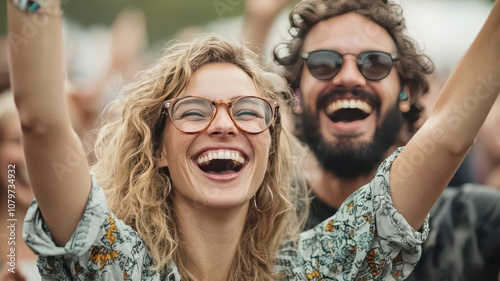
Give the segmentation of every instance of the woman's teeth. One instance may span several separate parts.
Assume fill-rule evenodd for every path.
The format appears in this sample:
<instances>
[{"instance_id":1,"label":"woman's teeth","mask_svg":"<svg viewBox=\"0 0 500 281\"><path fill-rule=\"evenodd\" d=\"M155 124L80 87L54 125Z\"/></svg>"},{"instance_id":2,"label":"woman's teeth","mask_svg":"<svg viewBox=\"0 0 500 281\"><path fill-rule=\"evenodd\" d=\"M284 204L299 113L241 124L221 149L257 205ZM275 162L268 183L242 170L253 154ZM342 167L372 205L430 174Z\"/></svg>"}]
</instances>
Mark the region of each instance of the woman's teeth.
<instances>
[{"instance_id":1,"label":"woman's teeth","mask_svg":"<svg viewBox=\"0 0 500 281\"><path fill-rule=\"evenodd\" d=\"M244 164L245 160L243 156L239 151L229 150L219 150L217 151L212 151L206 152L199 156L197 160L197 161L199 165L211 163L209 162L214 159L232 160L237 162L241 164Z\"/></svg>"}]
</instances>

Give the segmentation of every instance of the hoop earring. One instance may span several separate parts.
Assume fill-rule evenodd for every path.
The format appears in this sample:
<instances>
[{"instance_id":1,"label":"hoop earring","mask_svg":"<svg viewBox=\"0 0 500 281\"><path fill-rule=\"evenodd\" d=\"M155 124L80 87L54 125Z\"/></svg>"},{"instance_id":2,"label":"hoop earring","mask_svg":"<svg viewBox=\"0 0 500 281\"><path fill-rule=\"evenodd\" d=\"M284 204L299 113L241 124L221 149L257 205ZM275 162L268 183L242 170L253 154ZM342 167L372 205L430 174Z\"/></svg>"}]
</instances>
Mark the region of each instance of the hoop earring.
<instances>
[{"instance_id":1,"label":"hoop earring","mask_svg":"<svg viewBox=\"0 0 500 281\"><path fill-rule=\"evenodd\" d=\"M252 198L255 209L259 212L261 212L261 211L258 207L256 201L256 196L255 194ZM266 185L266 187L268 190L271 196L271 201L275 200L274 199L274 196L272 191L270 187L268 186L270 185Z\"/></svg>"},{"instance_id":2,"label":"hoop earring","mask_svg":"<svg viewBox=\"0 0 500 281\"><path fill-rule=\"evenodd\" d=\"M170 193L172 188L171 186L171 182L169 177L167 176L166 175L167 183L168 190L166 196L167 197Z\"/></svg>"},{"instance_id":3,"label":"hoop earring","mask_svg":"<svg viewBox=\"0 0 500 281\"><path fill-rule=\"evenodd\" d=\"M273 193L271 189L267 184L266 186L271 196L271 201L273 201L274 197Z\"/></svg>"},{"instance_id":4,"label":"hoop earring","mask_svg":"<svg viewBox=\"0 0 500 281\"><path fill-rule=\"evenodd\" d=\"M257 206L255 194L252 198L255 209L259 212L261 212L261 211Z\"/></svg>"}]
</instances>

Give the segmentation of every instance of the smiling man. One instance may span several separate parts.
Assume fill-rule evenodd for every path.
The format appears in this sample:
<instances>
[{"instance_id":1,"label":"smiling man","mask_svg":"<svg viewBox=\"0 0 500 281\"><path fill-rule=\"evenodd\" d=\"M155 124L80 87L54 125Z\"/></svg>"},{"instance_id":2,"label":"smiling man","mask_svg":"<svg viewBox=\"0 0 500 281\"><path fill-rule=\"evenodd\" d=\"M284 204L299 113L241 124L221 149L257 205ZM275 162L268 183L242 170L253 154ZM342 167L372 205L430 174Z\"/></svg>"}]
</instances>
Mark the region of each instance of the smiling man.
<instances>
[{"instance_id":1,"label":"smiling man","mask_svg":"<svg viewBox=\"0 0 500 281\"><path fill-rule=\"evenodd\" d=\"M429 91L428 75L433 72L433 65L428 57L420 53L414 41L405 34L405 26L400 5L386 1L349 1L304 0L294 7L290 17L294 35L292 41L278 46L275 51L275 60L285 68L285 77L299 100L297 119L298 134L307 144L313 153L305 163L308 182L314 195L306 228L311 228L333 214L349 195L370 181L381 162L402 143L398 137L405 130L412 131L420 112L419 98ZM497 219L500 215L500 193L478 188L464 188L447 190L431 213L432 234L425 244L422 259L408 280L499 280L500 252L500 223ZM459 229L463 235L457 236Z\"/></svg>"},{"instance_id":2,"label":"smiling man","mask_svg":"<svg viewBox=\"0 0 500 281\"><path fill-rule=\"evenodd\" d=\"M329 170L335 170L341 177L352 178L373 171L383 158L384 154L394 143L397 137L397 129L402 126L401 112L408 112L410 102L407 95L398 102L398 94L403 92L394 63L398 61L397 48L389 33L364 16L356 13L347 13L318 23L311 29L302 46L303 56L307 70L301 72L298 90L302 103L303 136L310 145L322 165ZM363 40L352 34L359 34L367 28L371 33ZM349 168L345 162L358 164L357 170ZM330 161L333 157L343 161Z\"/></svg>"},{"instance_id":3,"label":"smiling man","mask_svg":"<svg viewBox=\"0 0 500 281\"><path fill-rule=\"evenodd\" d=\"M404 23L399 6L391 3L367 1L303 1L292 10L291 25L297 29L297 34L292 41L276 48L275 60L285 68L285 76L300 101L297 118L300 135L314 153L314 158L307 163L310 184L315 194L329 206L338 207L353 192L372 178L377 167L397 146L398 135L403 126L412 127L418 116L419 109L416 104L419 96L427 92L429 85L426 77L432 72L433 66L428 57L418 52L412 40L404 34Z\"/></svg>"}]
</instances>

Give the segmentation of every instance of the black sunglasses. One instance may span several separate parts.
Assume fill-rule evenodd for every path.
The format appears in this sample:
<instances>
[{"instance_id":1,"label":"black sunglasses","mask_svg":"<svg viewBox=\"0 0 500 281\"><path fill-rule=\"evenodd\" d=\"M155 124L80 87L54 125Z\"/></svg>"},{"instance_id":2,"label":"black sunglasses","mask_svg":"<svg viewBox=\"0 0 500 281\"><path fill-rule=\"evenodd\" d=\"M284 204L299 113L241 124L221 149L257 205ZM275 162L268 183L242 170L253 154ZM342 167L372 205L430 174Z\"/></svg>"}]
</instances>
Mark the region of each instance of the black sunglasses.
<instances>
[{"instance_id":1,"label":"black sunglasses","mask_svg":"<svg viewBox=\"0 0 500 281\"><path fill-rule=\"evenodd\" d=\"M348 54L340 54L339 52L331 50L316 50L302 54L302 58L306 61L307 67L312 76L319 80L328 80L336 76L341 70L343 63L343 56ZM356 58L356 63L360 72L367 80L374 81L381 80L388 76L395 62L399 60L397 54L391 54L386 52L370 50L360 53Z\"/></svg>"}]
</instances>

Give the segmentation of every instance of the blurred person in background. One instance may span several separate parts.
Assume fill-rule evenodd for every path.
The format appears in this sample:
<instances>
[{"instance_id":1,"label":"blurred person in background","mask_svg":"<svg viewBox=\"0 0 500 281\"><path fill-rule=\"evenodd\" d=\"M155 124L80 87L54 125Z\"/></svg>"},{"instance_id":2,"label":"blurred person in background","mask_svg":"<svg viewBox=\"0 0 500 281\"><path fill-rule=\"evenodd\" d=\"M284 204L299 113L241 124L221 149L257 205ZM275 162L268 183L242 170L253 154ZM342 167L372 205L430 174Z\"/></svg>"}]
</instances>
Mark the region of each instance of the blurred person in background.
<instances>
[{"instance_id":1,"label":"blurred person in background","mask_svg":"<svg viewBox=\"0 0 500 281\"><path fill-rule=\"evenodd\" d=\"M500 189L500 98L497 99L484 124L478 136L478 138L472 150L472 159L475 175L479 182L497 189Z\"/></svg>"},{"instance_id":2,"label":"blurred person in background","mask_svg":"<svg viewBox=\"0 0 500 281\"><path fill-rule=\"evenodd\" d=\"M8 74L8 65L7 46L8 42L6 37L0 37L0 93L2 93L8 89L9 89L10 85L9 77Z\"/></svg>"},{"instance_id":3,"label":"blurred person in background","mask_svg":"<svg viewBox=\"0 0 500 281\"><path fill-rule=\"evenodd\" d=\"M24 151L21 142L21 136L22 134L17 110L14 103L13 94L9 91L10 85L8 71L7 46L8 42L6 37L0 39L0 167L2 167L0 173L0 281L37 281L41 280L36 267L36 256L22 239L23 220L27 210L34 196L31 190L27 174ZM15 201L15 228L9 228L9 213L9 202L12 206L13 201ZM15 247L16 270L16 274L12 274L8 271L10 266L11 247ZM9 166L15 171L14 175L16 177L9 182ZM14 195L15 200L8 202L9 194Z\"/></svg>"},{"instance_id":4,"label":"blurred person in background","mask_svg":"<svg viewBox=\"0 0 500 281\"><path fill-rule=\"evenodd\" d=\"M103 28L92 30L83 30L71 24L66 25L65 39L68 51L68 79L67 86L68 98L73 126L81 139L85 138L87 132L94 129L97 118L104 107L115 98L116 94L122 86L135 76L145 65L141 57L145 52L147 45L147 35L145 15L140 10L128 8L121 11L112 24L111 29Z\"/></svg>"},{"instance_id":5,"label":"blurred person in background","mask_svg":"<svg viewBox=\"0 0 500 281\"><path fill-rule=\"evenodd\" d=\"M27 245L22 238L23 220L30 204L34 198L34 196L30 187L25 159L25 155L21 141L22 133L19 118L12 93L8 92L2 92L0 97L0 198L0 281L19 281L23 280L32 281L39 281L41 279L36 266L36 256ZM15 248L15 270L17 279L13 280L13 275L9 274L11 248ZM15 226L12 230L8 227L11 222L7 220L13 218L8 216L12 210L15 214ZM9 210L9 202L12 205L15 201L15 208ZM14 195L13 201L8 201L9 194ZM10 166L13 173L7 172ZM14 178L9 178L9 174L14 175ZM14 235L15 240L8 239Z\"/></svg>"}]
</instances>

